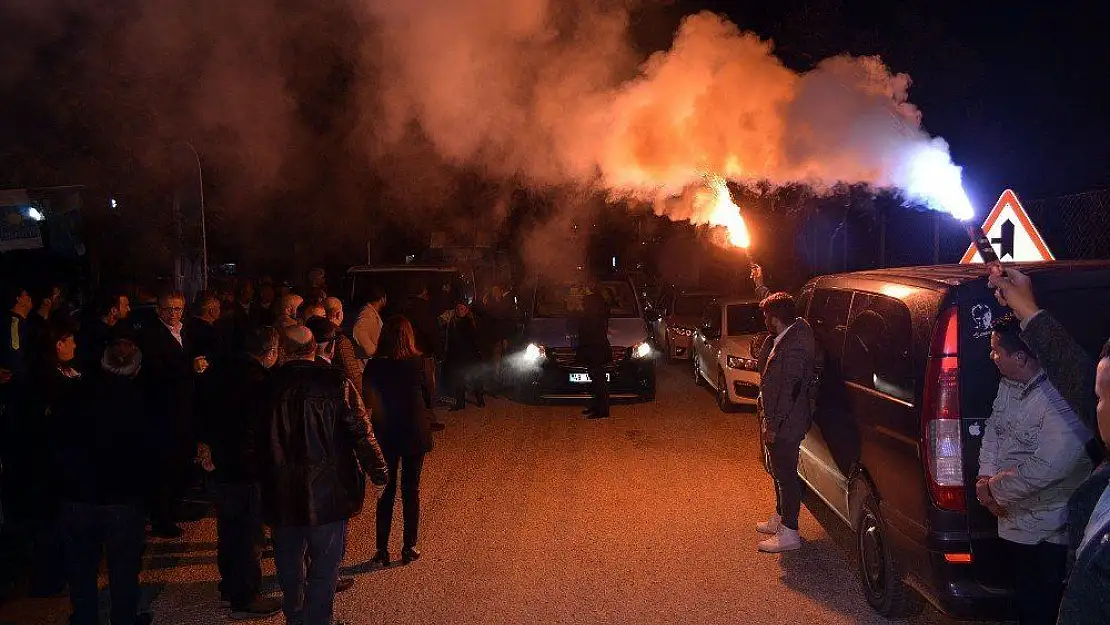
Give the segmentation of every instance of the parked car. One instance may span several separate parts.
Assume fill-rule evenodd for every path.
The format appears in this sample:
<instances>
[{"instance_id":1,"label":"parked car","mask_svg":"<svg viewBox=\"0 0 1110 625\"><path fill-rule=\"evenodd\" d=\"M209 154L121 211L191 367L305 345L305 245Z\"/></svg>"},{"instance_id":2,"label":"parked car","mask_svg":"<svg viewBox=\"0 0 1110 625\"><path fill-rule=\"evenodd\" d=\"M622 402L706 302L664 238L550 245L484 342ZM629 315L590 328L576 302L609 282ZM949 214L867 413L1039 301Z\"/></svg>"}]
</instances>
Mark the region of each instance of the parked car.
<instances>
[{"instance_id":1,"label":"parked car","mask_svg":"<svg viewBox=\"0 0 1110 625\"><path fill-rule=\"evenodd\" d=\"M695 382L699 385L707 384L715 391L719 408L727 412L740 405L755 406L759 392L760 376L757 359L759 347L768 335L758 299L743 298L711 301L703 310L702 319L692 336L692 369Z\"/></svg>"},{"instance_id":2,"label":"parked car","mask_svg":"<svg viewBox=\"0 0 1110 625\"><path fill-rule=\"evenodd\" d=\"M582 283L540 280L530 291L526 306L529 313L524 323L523 340L510 360L515 370L519 395L529 401L580 399L590 397L589 374L576 355L577 331L577 315L582 309L582 300L588 291ZM654 400L656 391L655 362L656 352L651 345L641 303L630 280L626 276L613 274L599 281L604 296L610 304L609 336L613 354L613 361L607 368L612 399Z\"/></svg>"},{"instance_id":3,"label":"parked car","mask_svg":"<svg viewBox=\"0 0 1110 625\"><path fill-rule=\"evenodd\" d=\"M691 347L694 333L703 321L703 316L708 305L719 297L716 293L702 291L682 291L669 286L663 293L658 302L654 314L649 314L648 318L655 344L660 350L665 358L676 360L683 360L691 357Z\"/></svg>"},{"instance_id":4,"label":"parked car","mask_svg":"<svg viewBox=\"0 0 1110 625\"><path fill-rule=\"evenodd\" d=\"M801 291L798 303L815 331L819 369L815 422L802 445L798 472L802 479L856 533L855 548L864 594L873 608L886 617L917 612L925 599L956 618L997 619L1012 617L1010 575L996 530L998 520L978 504L974 491L984 422L990 416L1000 374L989 357L992 320L1005 313L988 288L984 265L948 265L879 270L813 278ZM1091 313L1110 307L1110 261L1016 265L1032 277L1038 299L1093 356L1110 333L1110 316Z\"/></svg>"}]
</instances>

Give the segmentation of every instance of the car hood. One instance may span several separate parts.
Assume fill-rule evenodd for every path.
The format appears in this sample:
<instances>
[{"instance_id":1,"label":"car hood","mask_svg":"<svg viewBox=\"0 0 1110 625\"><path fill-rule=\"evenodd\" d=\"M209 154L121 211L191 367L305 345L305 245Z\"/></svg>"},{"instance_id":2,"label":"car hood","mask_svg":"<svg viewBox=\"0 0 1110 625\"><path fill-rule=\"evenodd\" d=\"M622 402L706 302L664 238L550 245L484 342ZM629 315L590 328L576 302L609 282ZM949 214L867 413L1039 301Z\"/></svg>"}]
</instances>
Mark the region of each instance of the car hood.
<instances>
[{"instance_id":1,"label":"car hood","mask_svg":"<svg viewBox=\"0 0 1110 625\"><path fill-rule=\"evenodd\" d=\"M761 338L767 333L756 333L744 335L725 337L722 342L722 347L726 354L739 357L748 358L756 358L757 354L753 352L753 341L756 348L761 344Z\"/></svg>"},{"instance_id":2,"label":"car hood","mask_svg":"<svg viewBox=\"0 0 1110 625\"><path fill-rule=\"evenodd\" d=\"M577 344L576 321L570 318L532 318L528 323L526 331L526 340L550 348L573 347ZM647 333L644 321L639 318L611 318L608 325L608 332L610 344L615 347L627 347L635 345L647 339Z\"/></svg>"}]
</instances>

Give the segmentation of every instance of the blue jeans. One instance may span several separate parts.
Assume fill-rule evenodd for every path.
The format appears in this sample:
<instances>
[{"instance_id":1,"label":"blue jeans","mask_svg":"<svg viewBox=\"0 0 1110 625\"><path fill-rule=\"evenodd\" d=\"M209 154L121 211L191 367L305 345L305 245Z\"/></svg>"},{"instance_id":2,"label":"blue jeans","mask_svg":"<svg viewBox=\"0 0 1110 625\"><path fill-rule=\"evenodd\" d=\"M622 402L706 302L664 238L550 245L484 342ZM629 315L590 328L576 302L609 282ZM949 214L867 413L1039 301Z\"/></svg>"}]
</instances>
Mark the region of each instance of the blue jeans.
<instances>
[{"instance_id":1,"label":"blue jeans","mask_svg":"<svg viewBox=\"0 0 1110 625\"><path fill-rule=\"evenodd\" d=\"M145 520L143 512L138 506L120 505L99 505L69 502L63 505L60 521L64 539L70 595L73 613L70 619L70 625L96 625L98 621L98 572L102 555L106 550L111 600L111 622L115 625L132 625L138 613L140 594L139 577L145 540Z\"/></svg>"},{"instance_id":2,"label":"blue jeans","mask_svg":"<svg viewBox=\"0 0 1110 625\"><path fill-rule=\"evenodd\" d=\"M277 574L284 596L283 611L288 625L331 625L339 570L345 551L347 521L343 520L323 525L314 526L274 527L273 534Z\"/></svg>"}]
</instances>

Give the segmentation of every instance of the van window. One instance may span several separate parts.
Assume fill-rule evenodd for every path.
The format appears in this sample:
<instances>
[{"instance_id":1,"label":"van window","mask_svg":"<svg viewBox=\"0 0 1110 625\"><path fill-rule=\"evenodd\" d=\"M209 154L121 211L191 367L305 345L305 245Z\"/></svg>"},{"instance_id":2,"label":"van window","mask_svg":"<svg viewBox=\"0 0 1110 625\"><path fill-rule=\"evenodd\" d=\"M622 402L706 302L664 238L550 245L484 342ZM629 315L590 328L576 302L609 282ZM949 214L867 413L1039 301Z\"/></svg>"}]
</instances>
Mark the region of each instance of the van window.
<instances>
[{"instance_id":1,"label":"van window","mask_svg":"<svg viewBox=\"0 0 1110 625\"><path fill-rule=\"evenodd\" d=\"M913 401L912 352L912 324L909 310L902 302L885 296L861 293L857 293L852 304L843 356L843 371L846 380L906 401Z\"/></svg>"},{"instance_id":2,"label":"van window","mask_svg":"<svg viewBox=\"0 0 1110 625\"><path fill-rule=\"evenodd\" d=\"M714 302L706 307L703 317L703 324L707 329L708 338L719 338L722 332L722 309L719 303Z\"/></svg>"},{"instance_id":3,"label":"van window","mask_svg":"<svg viewBox=\"0 0 1110 625\"><path fill-rule=\"evenodd\" d=\"M815 338L824 356L835 362L839 362L843 345L844 333L853 294L849 291L826 289L816 289L813 295L808 317L815 334Z\"/></svg>"}]
</instances>

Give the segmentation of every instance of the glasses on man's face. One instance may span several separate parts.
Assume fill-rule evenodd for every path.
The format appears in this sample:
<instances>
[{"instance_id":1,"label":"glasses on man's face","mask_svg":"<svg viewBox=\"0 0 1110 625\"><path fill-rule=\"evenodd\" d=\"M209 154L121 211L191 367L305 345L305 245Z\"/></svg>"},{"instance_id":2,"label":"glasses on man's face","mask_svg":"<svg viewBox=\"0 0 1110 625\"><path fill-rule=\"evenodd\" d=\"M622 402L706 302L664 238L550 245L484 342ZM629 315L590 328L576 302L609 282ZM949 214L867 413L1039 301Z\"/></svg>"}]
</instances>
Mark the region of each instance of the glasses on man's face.
<instances>
[{"instance_id":1,"label":"glasses on man's face","mask_svg":"<svg viewBox=\"0 0 1110 625\"><path fill-rule=\"evenodd\" d=\"M173 313L183 313L185 309L182 307L163 307L159 309L164 312Z\"/></svg>"}]
</instances>

